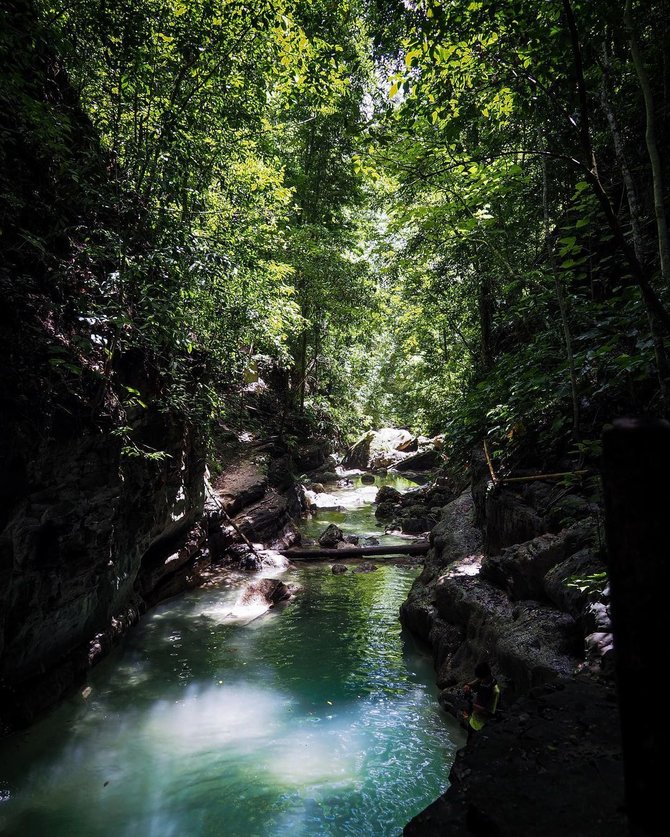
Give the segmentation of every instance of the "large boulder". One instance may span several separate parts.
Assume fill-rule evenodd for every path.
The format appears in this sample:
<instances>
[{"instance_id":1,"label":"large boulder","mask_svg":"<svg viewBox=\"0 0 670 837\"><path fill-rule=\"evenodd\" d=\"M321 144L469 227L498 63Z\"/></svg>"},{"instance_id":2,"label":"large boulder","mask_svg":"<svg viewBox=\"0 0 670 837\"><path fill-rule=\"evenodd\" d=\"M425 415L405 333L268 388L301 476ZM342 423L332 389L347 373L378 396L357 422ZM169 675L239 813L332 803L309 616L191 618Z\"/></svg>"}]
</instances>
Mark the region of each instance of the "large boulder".
<instances>
[{"instance_id":1,"label":"large boulder","mask_svg":"<svg viewBox=\"0 0 670 837\"><path fill-rule=\"evenodd\" d=\"M342 462L344 468L368 470L376 470L386 468L397 463L407 455L404 451L414 438L410 432L404 429L392 428L384 428L378 431L369 431L363 436L346 452Z\"/></svg>"},{"instance_id":2,"label":"large boulder","mask_svg":"<svg viewBox=\"0 0 670 837\"><path fill-rule=\"evenodd\" d=\"M307 511L341 511L342 507L337 498L333 495L325 491L317 492L310 489L302 488L301 491L303 509Z\"/></svg>"},{"instance_id":3,"label":"large boulder","mask_svg":"<svg viewBox=\"0 0 670 837\"><path fill-rule=\"evenodd\" d=\"M259 572L263 565L262 558L259 553L249 548L245 543L235 545L229 552L232 561L239 570L247 572Z\"/></svg>"},{"instance_id":4,"label":"large boulder","mask_svg":"<svg viewBox=\"0 0 670 837\"><path fill-rule=\"evenodd\" d=\"M280 493L270 488L261 499L246 507L233 518L227 521L214 516L209 522L208 537L208 546L213 562L229 560L229 551L233 545L239 542L242 536L253 543L262 543L273 549L284 549L296 542L299 538L299 532L295 521L300 515L301 505L295 489L285 493Z\"/></svg>"},{"instance_id":5,"label":"large boulder","mask_svg":"<svg viewBox=\"0 0 670 837\"><path fill-rule=\"evenodd\" d=\"M473 555L481 562L482 539L480 530L475 524L473 499L470 491L466 490L444 509L441 521L432 529L430 537L431 547L426 558L422 573L414 583L406 600L402 605L400 610L401 620L406 627L425 641L429 642L430 631L437 614L434 601L434 588L436 580L451 562L462 559L464 555ZM475 573L480 568L477 563Z\"/></svg>"},{"instance_id":6,"label":"large boulder","mask_svg":"<svg viewBox=\"0 0 670 837\"><path fill-rule=\"evenodd\" d=\"M375 431L369 431L357 440L354 444L345 454L341 464L344 469L365 469L368 467L370 455L370 445L375 436Z\"/></svg>"},{"instance_id":7,"label":"large boulder","mask_svg":"<svg viewBox=\"0 0 670 837\"><path fill-rule=\"evenodd\" d=\"M437 522L436 517L431 514L414 515L400 520L401 531L405 534L421 534L429 531L434 527Z\"/></svg>"},{"instance_id":8,"label":"large boulder","mask_svg":"<svg viewBox=\"0 0 670 837\"><path fill-rule=\"evenodd\" d=\"M375 510L375 517L380 520L389 520L393 518L398 508L397 504L391 501L385 501L378 504Z\"/></svg>"}]
</instances>

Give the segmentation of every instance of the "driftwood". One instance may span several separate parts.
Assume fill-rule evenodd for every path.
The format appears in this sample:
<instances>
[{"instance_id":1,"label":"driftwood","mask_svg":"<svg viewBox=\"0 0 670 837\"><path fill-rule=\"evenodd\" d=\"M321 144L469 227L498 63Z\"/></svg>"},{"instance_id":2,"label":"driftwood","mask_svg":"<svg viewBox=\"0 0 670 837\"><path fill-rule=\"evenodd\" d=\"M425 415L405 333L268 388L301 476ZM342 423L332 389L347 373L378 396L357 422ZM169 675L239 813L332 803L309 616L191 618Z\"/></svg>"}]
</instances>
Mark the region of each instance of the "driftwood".
<instances>
[{"instance_id":1,"label":"driftwood","mask_svg":"<svg viewBox=\"0 0 670 837\"><path fill-rule=\"evenodd\" d=\"M351 558L371 556L394 555L422 555L428 552L430 546L427 541L420 543L366 546L350 546L337 549L316 547L302 548L291 548L279 551L282 555L292 560L300 560L322 558Z\"/></svg>"}]
</instances>

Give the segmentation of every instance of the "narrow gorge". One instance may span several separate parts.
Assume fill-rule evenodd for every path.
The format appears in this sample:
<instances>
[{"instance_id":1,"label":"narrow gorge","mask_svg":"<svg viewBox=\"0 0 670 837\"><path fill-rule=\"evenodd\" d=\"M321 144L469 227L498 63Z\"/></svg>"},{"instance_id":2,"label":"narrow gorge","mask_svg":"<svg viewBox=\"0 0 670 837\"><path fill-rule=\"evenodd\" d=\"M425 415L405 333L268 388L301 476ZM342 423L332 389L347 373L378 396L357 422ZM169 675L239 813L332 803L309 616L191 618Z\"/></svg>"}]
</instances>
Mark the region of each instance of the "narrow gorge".
<instances>
[{"instance_id":1,"label":"narrow gorge","mask_svg":"<svg viewBox=\"0 0 670 837\"><path fill-rule=\"evenodd\" d=\"M70 0L6 0L0 12L0 835L160 835L292 836L656 837L662 826L664 740L649 701L664 658L669 438L670 238L668 233L670 18L661 0L518 2L419 0ZM483 662L492 670L497 709L477 731L465 720L470 684Z\"/></svg>"}]
</instances>

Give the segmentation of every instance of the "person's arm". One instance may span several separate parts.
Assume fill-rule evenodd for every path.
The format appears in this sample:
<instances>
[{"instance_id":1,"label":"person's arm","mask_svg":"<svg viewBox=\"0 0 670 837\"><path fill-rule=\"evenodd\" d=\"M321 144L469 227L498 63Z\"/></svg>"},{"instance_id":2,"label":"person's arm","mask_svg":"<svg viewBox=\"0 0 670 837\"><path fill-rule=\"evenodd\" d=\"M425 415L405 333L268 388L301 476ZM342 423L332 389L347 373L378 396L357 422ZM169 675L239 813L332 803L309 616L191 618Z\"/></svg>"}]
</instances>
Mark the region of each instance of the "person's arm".
<instances>
[{"instance_id":1,"label":"person's arm","mask_svg":"<svg viewBox=\"0 0 670 837\"><path fill-rule=\"evenodd\" d=\"M475 702L473 705L473 712L480 716L485 717L490 717L494 714L494 710L481 704Z\"/></svg>"}]
</instances>

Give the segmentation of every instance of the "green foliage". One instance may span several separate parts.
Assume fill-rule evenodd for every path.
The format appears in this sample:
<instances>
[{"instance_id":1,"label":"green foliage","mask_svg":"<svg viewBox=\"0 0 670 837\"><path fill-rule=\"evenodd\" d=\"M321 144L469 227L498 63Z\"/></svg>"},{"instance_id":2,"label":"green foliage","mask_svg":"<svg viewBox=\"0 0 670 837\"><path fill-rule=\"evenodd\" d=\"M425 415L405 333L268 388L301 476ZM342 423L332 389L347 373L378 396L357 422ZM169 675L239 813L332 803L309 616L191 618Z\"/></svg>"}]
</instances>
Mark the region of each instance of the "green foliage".
<instances>
[{"instance_id":1,"label":"green foliage","mask_svg":"<svg viewBox=\"0 0 670 837\"><path fill-rule=\"evenodd\" d=\"M600 596L603 592L608 582L607 572L603 571L581 577L575 576L571 576L566 582L566 586L577 589L581 592L586 594L590 597L594 598Z\"/></svg>"},{"instance_id":2,"label":"green foliage","mask_svg":"<svg viewBox=\"0 0 670 837\"><path fill-rule=\"evenodd\" d=\"M142 459L157 462L162 462L171 458L170 454L161 450L152 449L145 445L140 445L135 442L133 438L134 429L130 424L117 427L111 431L111 435L118 436L123 440L123 446L121 451L123 456L132 459Z\"/></svg>"},{"instance_id":3,"label":"green foliage","mask_svg":"<svg viewBox=\"0 0 670 837\"><path fill-rule=\"evenodd\" d=\"M204 0L194 3L114 0L103 5L83 0L64 5L37 0L37 14L19 2L2 49L15 67L2 98L24 120L19 133L31 136L43 159L51 159L53 183L72 182L66 198L81 210L59 216L63 229L45 231L32 219L20 224L23 197L8 180L4 196L18 218L14 247L48 268L57 331L64 336L56 342L50 366L64 381L89 366L101 377L102 402L123 412L148 406L178 410L205 424L220 414L231 391L240 387L251 355L268 355L276 366L294 370L291 387L318 404L344 388L339 361L368 328L376 307L374 280L362 253L364 181L352 164L366 127L362 103L370 80L369 40L357 4L342 2ZM27 67L31 67L30 42L38 44L64 93L58 101L44 92L43 65L35 67L33 87L26 87ZM163 381L159 386L143 381L127 391L121 369L130 357L141 357ZM59 209L54 195L45 196L45 218Z\"/></svg>"},{"instance_id":4,"label":"green foliage","mask_svg":"<svg viewBox=\"0 0 670 837\"><path fill-rule=\"evenodd\" d=\"M504 466L525 459L549 460L572 450L575 440L598 435L605 420L619 412L663 412L658 346L649 329L650 308L634 283L629 250L611 217L634 211L621 203L624 174L614 153L613 117L602 104L604 85L612 85L629 161L639 154L643 137L628 105L641 95L629 85L631 68L622 27L622 10L603 4L442 3L429 1L404 38L404 64L387 81L393 108L375 129L376 152L362 166L384 183L389 239L379 251L397 317L385 380L395 391L396 420L431 431L445 428L456 453L464 457L486 437ZM638 195L649 193L641 159L636 186ZM579 49L585 79L575 84L575 46ZM606 79L602 55L615 55L610 65ZM660 4L648 4L654 16Z\"/></svg>"},{"instance_id":5,"label":"green foliage","mask_svg":"<svg viewBox=\"0 0 670 837\"><path fill-rule=\"evenodd\" d=\"M536 451L548 459L598 436L603 423L619 412L665 412L665 333L644 282L664 307L669 290L660 284L653 196L640 119L642 99L630 58L622 10L604 2L378 2L374 0L128 0L55 2L36 0L35 7L17 1L0 38L6 66L0 102L12 119L0 131L6 270L35 278L48 302L35 318L50 327L49 374L79 397L126 417L150 409L175 409L204 426L221 418L257 356L267 356L282 409L298 408L311 430L351 440L363 429L390 422L428 433L446 431L457 456L487 438L503 466ZM650 68L652 92L660 98L668 83L666 40L652 37L669 25L657 0L645 0L637 36ZM658 136L668 131L667 112L661 111Z\"/></svg>"}]
</instances>

